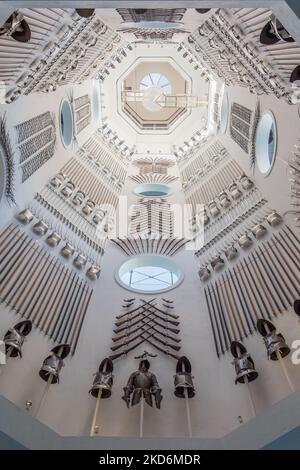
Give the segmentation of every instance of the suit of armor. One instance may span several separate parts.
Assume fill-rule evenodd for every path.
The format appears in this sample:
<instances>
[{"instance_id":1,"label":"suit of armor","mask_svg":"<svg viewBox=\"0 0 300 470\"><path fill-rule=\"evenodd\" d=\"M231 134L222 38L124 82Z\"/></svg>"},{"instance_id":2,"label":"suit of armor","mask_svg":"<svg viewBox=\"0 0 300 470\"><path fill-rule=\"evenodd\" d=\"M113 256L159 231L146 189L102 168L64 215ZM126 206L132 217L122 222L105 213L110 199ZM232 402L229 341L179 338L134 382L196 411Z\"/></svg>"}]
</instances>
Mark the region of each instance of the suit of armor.
<instances>
[{"instance_id":1,"label":"suit of armor","mask_svg":"<svg viewBox=\"0 0 300 470\"><path fill-rule=\"evenodd\" d=\"M161 391L155 375L149 371L150 364L148 360L142 360L139 365L139 369L135 372L130 375L127 385L123 388L124 392L124 396L121 398L127 403L127 407L137 405L143 397L148 405L152 407L153 405L153 395L154 397L156 406L159 410L162 398Z\"/></svg>"}]
</instances>

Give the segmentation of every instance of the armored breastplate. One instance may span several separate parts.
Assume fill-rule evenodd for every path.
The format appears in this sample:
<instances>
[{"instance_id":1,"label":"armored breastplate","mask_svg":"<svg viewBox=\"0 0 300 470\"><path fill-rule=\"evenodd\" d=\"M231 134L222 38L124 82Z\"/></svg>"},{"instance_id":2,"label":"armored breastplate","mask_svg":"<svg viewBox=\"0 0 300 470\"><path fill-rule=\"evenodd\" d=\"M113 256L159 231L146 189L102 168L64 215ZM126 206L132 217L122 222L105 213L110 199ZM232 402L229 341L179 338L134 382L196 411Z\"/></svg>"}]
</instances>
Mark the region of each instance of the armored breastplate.
<instances>
[{"instance_id":1,"label":"armored breastplate","mask_svg":"<svg viewBox=\"0 0 300 470\"><path fill-rule=\"evenodd\" d=\"M139 372L136 376L133 384L135 388L150 389L152 384L152 374L147 373Z\"/></svg>"}]
</instances>

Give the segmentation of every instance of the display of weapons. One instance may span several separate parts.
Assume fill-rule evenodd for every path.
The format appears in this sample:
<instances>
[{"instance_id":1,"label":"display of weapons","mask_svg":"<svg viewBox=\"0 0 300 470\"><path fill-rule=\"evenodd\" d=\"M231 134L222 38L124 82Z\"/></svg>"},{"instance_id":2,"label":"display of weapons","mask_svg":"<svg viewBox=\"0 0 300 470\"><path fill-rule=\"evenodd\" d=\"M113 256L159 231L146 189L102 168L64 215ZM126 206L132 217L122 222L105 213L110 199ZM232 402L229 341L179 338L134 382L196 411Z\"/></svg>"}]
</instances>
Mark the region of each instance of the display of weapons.
<instances>
[{"instance_id":1,"label":"display of weapons","mask_svg":"<svg viewBox=\"0 0 300 470\"><path fill-rule=\"evenodd\" d=\"M92 291L85 282L78 277L77 273L69 270L56 258L42 248L38 243L25 233L18 229L11 230L16 236L17 251L11 250L6 260L7 266L11 269L1 272L2 282L0 292L1 300L14 309L24 317L31 320L33 324L41 329L55 341L64 339L68 341L71 336L77 342L81 327L78 323L79 317L82 325L87 306L83 309L81 301L83 297L90 299ZM71 350L74 354L74 343L70 342ZM7 229L5 233L9 233L10 229Z\"/></svg>"},{"instance_id":2,"label":"display of weapons","mask_svg":"<svg viewBox=\"0 0 300 470\"><path fill-rule=\"evenodd\" d=\"M114 344L110 347L112 351L122 350L115 354L110 356L111 359L116 359L136 348L144 342L149 342L149 338L152 338L152 344L167 354L169 349L180 351L179 343L182 341L169 333L178 334L180 330L172 327L174 322L176 327L180 322L172 320L162 309L158 308L157 303L153 303L157 299L155 298L148 301L141 299L142 305L131 310L133 315L129 316L130 311L126 313L126 319L122 313L123 319L114 322L119 327L113 331L118 335L111 338ZM157 342L162 345L158 346ZM165 346L165 350L162 346Z\"/></svg>"}]
</instances>

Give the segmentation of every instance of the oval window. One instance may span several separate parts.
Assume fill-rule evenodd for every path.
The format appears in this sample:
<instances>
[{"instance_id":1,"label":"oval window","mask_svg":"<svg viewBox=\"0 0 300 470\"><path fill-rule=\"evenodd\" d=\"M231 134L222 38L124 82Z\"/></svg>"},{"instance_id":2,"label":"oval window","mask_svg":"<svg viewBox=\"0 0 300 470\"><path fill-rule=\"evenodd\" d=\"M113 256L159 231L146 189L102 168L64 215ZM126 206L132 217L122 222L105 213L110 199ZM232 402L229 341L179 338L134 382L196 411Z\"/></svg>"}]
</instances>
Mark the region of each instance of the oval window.
<instances>
[{"instance_id":1,"label":"oval window","mask_svg":"<svg viewBox=\"0 0 300 470\"><path fill-rule=\"evenodd\" d=\"M147 293L158 293L168 291L178 286L183 281L183 275L181 270L175 262L166 257L154 255L145 255L143 256L138 256L130 259L121 265L116 271L115 276L118 283L123 287L134 292Z\"/></svg>"},{"instance_id":2,"label":"oval window","mask_svg":"<svg viewBox=\"0 0 300 470\"><path fill-rule=\"evenodd\" d=\"M220 131L225 134L227 127L229 115L229 101L228 94L225 92L223 96L221 108L220 119Z\"/></svg>"},{"instance_id":3,"label":"oval window","mask_svg":"<svg viewBox=\"0 0 300 470\"><path fill-rule=\"evenodd\" d=\"M69 146L72 142L73 138L73 112L72 107L69 101L65 99L64 99L61 104L60 109L60 114L59 118L60 126L60 132L62 141L65 147Z\"/></svg>"},{"instance_id":4,"label":"oval window","mask_svg":"<svg viewBox=\"0 0 300 470\"><path fill-rule=\"evenodd\" d=\"M142 184L137 186L134 190L134 192L137 196L146 197L165 197L170 195L171 193L171 187L167 185L156 183L158 184L150 183L145 183L147 184Z\"/></svg>"},{"instance_id":5,"label":"oval window","mask_svg":"<svg viewBox=\"0 0 300 470\"><path fill-rule=\"evenodd\" d=\"M266 176L270 173L274 164L276 153L277 141L277 137L276 122L274 116L269 110L268 112L264 113L260 119L257 127L255 141L255 151L257 167L262 174Z\"/></svg>"}]
</instances>

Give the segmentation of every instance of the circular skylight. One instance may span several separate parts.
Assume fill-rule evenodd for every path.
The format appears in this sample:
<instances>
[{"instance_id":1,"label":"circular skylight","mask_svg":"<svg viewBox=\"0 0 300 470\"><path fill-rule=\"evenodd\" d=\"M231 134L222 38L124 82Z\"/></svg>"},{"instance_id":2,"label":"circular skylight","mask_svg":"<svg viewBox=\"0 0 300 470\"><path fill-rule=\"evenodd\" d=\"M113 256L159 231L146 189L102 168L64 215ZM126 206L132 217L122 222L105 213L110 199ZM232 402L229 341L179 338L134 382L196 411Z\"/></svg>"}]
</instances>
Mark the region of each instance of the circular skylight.
<instances>
[{"instance_id":1,"label":"circular skylight","mask_svg":"<svg viewBox=\"0 0 300 470\"><path fill-rule=\"evenodd\" d=\"M115 276L118 283L123 287L134 292L145 293L158 293L168 291L178 286L183 281L183 275L178 265L173 261L166 257L154 255L146 255L132 258L121 265L116 271Z\"/></svg>"},{"instance_id":2,"label":"circular skylight","mask_svg":"<svg viewBox=\"0 0 300 470\"><path fill-rule=\"evenodd\" d=\"M141 184L137 186L134 190L134 193L139 196L144 197L165 197L170 195L171 191L171 187L167 185L163 184L155 183L144 183L146 184Z\"/></svg>"},{"instance_id":3,"label":"circular skylight","mask_svg":"<svg viewBox=\"0 0 300 470\"><path fill-rule=\"evenodd\" d=\"M159 88L166 95L170 95L171 93L171 86L170 82L167 77L160 73L149 73L141 80L140 85L140 91L143 92L147 89L151 87Z\"/></svg>"},{"instance_id":4,"label":"circular skylight","mask_svg":"<svg viewBox=\"0 0 300 470\"><path fill-rule=\"evenodd\" d=\"M275 119L273 115L270 111L265 112L259 121L257 128L255 140L255 151L257 166L260 172L265 176L269 174L273 166L275 160L277 140L276 124Z\"/></svg>"},{"instance_id":5,"label":"circular skylight","mask_svg":"<svg viewBox=\"0 0 300 470\"><path fill-rule=\"evenodd\" d=\"M61 136L64 146L68 146L72 143L73 137L73 112L72 107L69 101L65 99L64 99L61 104L60 109L60 114L59 118L60 126L60 132Z\"/></svg>"},{"instance_id":6,"label":"circular skylight","mask_svg":"<svg viewBox=\"0 0 300 470\"><path fill-rule=\"evenodd\" d=\"M220 126L220 131L225 134L227 127L229 115L229 101L228 94L225 92L223 96L222 104L221 107Z\"/></svg>"}]
</instances>

